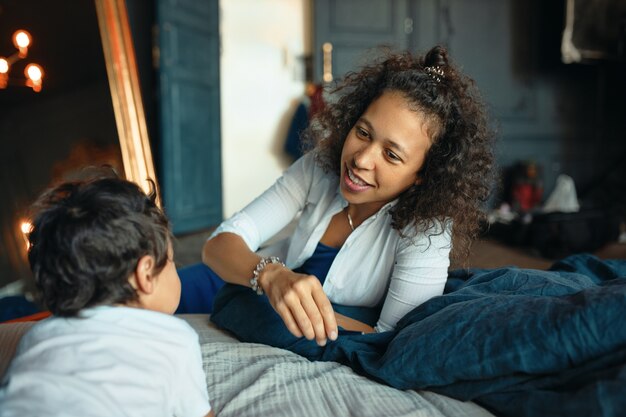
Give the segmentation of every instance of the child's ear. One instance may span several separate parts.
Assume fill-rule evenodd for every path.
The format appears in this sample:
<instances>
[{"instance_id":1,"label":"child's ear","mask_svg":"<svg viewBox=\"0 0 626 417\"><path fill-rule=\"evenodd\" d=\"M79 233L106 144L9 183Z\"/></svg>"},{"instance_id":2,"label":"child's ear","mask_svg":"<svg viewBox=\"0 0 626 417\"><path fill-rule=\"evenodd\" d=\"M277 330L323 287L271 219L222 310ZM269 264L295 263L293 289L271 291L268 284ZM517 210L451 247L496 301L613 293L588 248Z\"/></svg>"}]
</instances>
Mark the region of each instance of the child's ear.
<instances>
[{"instance_id":1,"label":"child's ear","mask_svg":"<svg viewBox=\"0 0 626 417\"><path fill-rule=\"evenodd\" d=\"M155 283L155 277L154 273L155 259L150 255L146 255L141 257L137 264L134 274L134 287L139 293L150 294L154 291Z\"/></svg>"}]
</instances>

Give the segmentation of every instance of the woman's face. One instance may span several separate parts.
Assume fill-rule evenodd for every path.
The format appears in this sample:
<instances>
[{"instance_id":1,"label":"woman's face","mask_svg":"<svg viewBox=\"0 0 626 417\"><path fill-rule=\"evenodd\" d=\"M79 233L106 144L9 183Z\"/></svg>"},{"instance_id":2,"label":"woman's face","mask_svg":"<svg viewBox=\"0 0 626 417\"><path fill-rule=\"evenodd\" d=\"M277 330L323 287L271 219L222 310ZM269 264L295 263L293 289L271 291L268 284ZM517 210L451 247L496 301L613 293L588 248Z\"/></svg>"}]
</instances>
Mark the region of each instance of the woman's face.
<instances>
[{"instance_id":1,"label":"woman's face","mask_svg":"<svg viewBox=\"0 0 626 417\"><path fill-rule=\"evenodd\" d=\"M372 102L350 131L343 146L340 186L342 194L349 203L365 208L373 213L392 200L413 185L421 181L417 174L424 162L426 154L431 145L431 141L428 135L427 122L424 114L410 109L407 101L400 92L385 92L379 98Z\"/></svg>"}]
</instances>

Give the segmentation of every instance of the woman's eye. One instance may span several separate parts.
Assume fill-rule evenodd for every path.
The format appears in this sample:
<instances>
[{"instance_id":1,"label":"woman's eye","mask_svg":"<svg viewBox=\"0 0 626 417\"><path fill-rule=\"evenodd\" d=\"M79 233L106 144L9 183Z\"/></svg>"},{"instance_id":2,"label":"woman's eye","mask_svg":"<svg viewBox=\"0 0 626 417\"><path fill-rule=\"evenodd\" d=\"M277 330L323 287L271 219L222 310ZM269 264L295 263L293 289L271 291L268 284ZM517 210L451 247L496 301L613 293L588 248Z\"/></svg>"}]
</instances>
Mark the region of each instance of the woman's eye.
<instances>
[{"instance_id":1,"label":"woman's eye","mask_svg":"<svg viewBox=\"0 0 626 417\"><path fill-rule=\"evenodd\" d=\"M388 158L394 161L400 161L400 158L393 152L389 150L387 150L386 153Z\"/></svg>"},{"instance_id":2,"label":"woman's eye","mask_svg":"<svg viewBox=\"0 0 626 417\"><path fill-rule=\"evenodd\" d=\"M369 136L368 132L362 128L358 127L356 129L357 136L365 138L368 138Z\"/></svg>"}]
</instances>

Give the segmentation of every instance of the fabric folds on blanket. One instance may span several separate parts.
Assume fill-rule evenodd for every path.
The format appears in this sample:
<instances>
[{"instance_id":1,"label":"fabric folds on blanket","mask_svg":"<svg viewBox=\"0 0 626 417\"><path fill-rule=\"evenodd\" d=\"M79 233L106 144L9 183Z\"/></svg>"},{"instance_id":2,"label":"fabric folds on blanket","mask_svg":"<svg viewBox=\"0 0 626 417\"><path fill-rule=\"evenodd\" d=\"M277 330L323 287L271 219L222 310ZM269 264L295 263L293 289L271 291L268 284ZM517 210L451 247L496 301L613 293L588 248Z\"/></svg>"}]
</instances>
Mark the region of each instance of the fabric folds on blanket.
<instances>
[{"instance_id":1,"label":"fabric folds on blanket","mask_svg":"<svg viewBox=\"0 0 626 417\"><path fill-rule=\"evenodd\" d=\"M392 332L364 335L341 332L339 339L322 348L312 342L292 337L265 297L259 297L247 288L227 285L216 297L212 321L234 333L242 341L263 343L291 350L312 360L336 361L352 367L355 371L400 389L426 389L462 400L474 400L498 415L509 416L559 415L566 416L618 416L626 407L626 280L626 261L602 261L590 255L576 255L556 263L549 271L509 268L452 272L449 281L451 292L432 299L407 314Z\"/></svg>"}]
</instances>

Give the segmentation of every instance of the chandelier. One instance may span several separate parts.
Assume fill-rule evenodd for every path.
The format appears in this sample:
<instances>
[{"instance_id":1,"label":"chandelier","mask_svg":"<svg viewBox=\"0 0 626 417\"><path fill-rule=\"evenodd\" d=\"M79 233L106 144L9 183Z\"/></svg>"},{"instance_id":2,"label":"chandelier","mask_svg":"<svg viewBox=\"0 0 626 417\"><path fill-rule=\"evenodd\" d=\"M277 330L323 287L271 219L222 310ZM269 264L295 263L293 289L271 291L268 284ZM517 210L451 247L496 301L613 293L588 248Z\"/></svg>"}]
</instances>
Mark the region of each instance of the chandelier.
<instances>
[{"instance_id":1,"label":"chandelier","mask_svg":"<svg viewBox=\"0 0 626 417\"><path fill-rule=\"evenodd\" d=\"M7 58L0 56L0 89L5 89L9 85L16 85L30 87L35 92L40 92L42 88L42 81L44 73L43 69L40 65L33 63L28 63L24 69L24 74L25 78L20 78L10 77L10 72L15 63L27 57L28 53L28 49L32 41L31 35L26 30L18 30L12 35L13 43L17 51Z\"/></svg>"}]
</instances>

